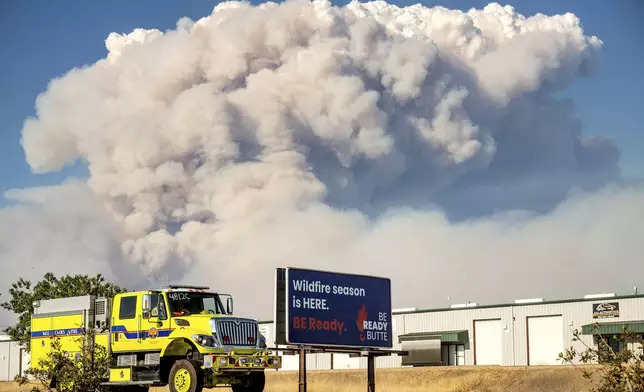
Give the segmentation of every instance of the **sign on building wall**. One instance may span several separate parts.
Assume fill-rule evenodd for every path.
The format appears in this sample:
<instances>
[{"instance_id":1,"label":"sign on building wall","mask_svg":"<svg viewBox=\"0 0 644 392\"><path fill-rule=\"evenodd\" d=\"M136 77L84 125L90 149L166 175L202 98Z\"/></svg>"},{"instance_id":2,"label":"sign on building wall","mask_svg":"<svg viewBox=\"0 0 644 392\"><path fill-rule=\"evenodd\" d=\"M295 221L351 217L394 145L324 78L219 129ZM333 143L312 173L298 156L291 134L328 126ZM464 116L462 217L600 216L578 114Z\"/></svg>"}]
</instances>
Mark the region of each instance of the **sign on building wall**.
<instances>
[{"instance_id":1,"label":"sign on building wall","mask_svg":"<svg viewBox=\"0 0 644 392\"><path fill-rule=\"evenodd\" d=\"M619 302L604 302L600 303L593 303L593 319L602 318L615 318L619 317Z\"/></svg>"},{"instance_id":2,"label":"sign on building wall","mask_svg":"<svg viewBox=\"0 0 644 392\"><path fill-rule=\"evenodd\" d=\"M286 268L277 270L276 279L276 299L275 320L277 344L307 345L314 346L370 347L392 348L391 282L386 278L304 269Z\"/></svg>"}]
</instances>

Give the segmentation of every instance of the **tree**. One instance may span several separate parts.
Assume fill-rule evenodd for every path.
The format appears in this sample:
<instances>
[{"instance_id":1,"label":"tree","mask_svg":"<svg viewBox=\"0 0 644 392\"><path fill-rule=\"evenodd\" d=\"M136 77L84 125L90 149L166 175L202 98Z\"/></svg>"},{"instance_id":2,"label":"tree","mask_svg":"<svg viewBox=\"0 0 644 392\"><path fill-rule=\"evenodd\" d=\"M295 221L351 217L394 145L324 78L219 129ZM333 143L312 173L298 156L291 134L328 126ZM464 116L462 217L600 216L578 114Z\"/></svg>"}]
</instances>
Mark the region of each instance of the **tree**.
<instances>
[{"instance_id":1,"label":"tree","mask_svg":"<svg viewBox=\"0 0 644 392\"><path fill-rule=\"evenodd\" d=\"M44 390L48 391L52 386L59 392L102 392L110 390L100 385L105 379L108 373L111 359L106 347L95 343L93 329L88 329L84 334L75 339L78 349L72 352L66 351L62 348L59 337L52 337L50 355L41 357L37 365L26 370L23 375L16 376L15 380L20 386L30 382L29 377L33 377L39 383L41 388L34 386L32 392Z\"/></svg>"},{"instance_id":2,"label":"tree","mask_svg":"<svg viewBox=\"0 0 644 392\"><path fill-rule=\"evenodd\" d=\"M34 311L33 303L36 301L66 297L89 295L111 297L126 290L112 283L106 283L104 278L100 273L93 277L85 275L66 275L59 279L52 273L45 273L44 279L32 286L30 281L20 278L12 285L9 291L11 299L1 304L2 308L13 312L19 316L15 327L10 327L3 330L14 340L19 342L30 351L30 330L31 316Z\"/></svg>"},{"instance_id":3,"label":"tree","mask_svg":"<svg viewBox=\"0 0 644 392\"><path fill-rule=\"evenodd\" d=\"M596 389L590 391L595 392L644 392L644 335L631 332L625 327L620 334L611 334L607 336L600 334L596 324L595 333L597 345L592 347L586 344L579 336L578 329L573 332L573 342L581 342L586 349L579 351L572 346L563 353L558 354L560 359L563 363L571 364L577 362L592 366L583 370L583 376L588 380L598 384ZM616 343L611 345L609 340ZM616 351L614 347L621 347Z\"/></svg>"}]
</instances>

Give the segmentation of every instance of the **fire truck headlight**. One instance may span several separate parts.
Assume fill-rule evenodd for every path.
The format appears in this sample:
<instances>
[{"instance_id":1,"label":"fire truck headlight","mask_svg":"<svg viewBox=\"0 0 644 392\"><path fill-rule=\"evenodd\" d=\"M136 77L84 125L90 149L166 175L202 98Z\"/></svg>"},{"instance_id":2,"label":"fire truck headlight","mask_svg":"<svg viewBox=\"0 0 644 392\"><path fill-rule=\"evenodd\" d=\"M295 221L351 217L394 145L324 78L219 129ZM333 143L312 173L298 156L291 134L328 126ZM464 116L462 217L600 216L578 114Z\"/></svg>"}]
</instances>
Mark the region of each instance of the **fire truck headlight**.
<instances>
[{"instance_id":1,"label":"fire truck headlight","mask_svg":"<svg viewBox=\"0 0 644 392\"><path fill-rule=\"evenodd\" d=\"M198 344L204 347L211 348L218 348L219 346L214 336L204 335L194 334L196 335L192 335L193 340Z\"/></svg>"},{"instance_id":2,"label":"fire truck headlight","mask_svg":"<svg viewBox=\"0 0 644 392\"><path fill-rule=\"evenodd\" d=\"M267 347L266 340L265 336L261 334L260 335L258 341L258 347L264 349Z\"/></svg>"},{"instance_id":3,"label":"fire truck headlight","mask_svg":"<svg viewBox=\"0 0 644 392\"><path fill-rule=\"evenodd\" d=\"M214 319L210 319L210 324L211 332L214 336L216 334L217 330L216 324L216 320Z\"/></svg>"}]
</instances>

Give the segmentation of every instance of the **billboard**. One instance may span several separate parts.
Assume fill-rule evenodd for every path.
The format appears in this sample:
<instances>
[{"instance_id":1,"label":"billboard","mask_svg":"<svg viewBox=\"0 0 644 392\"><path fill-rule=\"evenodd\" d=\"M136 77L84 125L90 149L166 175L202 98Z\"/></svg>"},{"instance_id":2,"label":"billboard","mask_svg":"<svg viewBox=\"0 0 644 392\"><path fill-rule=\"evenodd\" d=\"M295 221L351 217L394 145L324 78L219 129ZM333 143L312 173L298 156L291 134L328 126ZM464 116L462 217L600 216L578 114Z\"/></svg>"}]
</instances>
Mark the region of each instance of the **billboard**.
<instances>
[{"instance_id":1,"label":"billboard","mask_svg":"<svg viewBox=\"0 0 644 392\"><path fill-rule=\"evenodd\" d=\"M275 312L276 344L370 348L392 348L391 282L388 278L295 268L286 268L276 270L276 301Z\"/></svg>"}]
</instances>

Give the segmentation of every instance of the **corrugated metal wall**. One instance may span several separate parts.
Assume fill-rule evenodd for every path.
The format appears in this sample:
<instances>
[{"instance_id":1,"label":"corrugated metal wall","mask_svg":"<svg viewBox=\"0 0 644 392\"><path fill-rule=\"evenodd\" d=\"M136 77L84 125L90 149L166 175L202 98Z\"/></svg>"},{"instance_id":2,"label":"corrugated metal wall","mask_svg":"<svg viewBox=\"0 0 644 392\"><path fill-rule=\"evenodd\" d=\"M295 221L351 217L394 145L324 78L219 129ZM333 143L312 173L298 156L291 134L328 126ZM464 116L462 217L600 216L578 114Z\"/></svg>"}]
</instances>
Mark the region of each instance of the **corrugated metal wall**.
<instances>
[{"instance_id":1,"label":"corrugated metal wall","mask_svg":"<svg viewBox=\"0 0 644 392\"><path fill-rule=\"evenodd\" d=\"M593 336L582 336L582 342L572 342L574 329L581 330L582 325L594 323L599 320L593 319L593 304L600 302L619 302L620 314L618 318L598 321L631 321L644 320L644 296L635 298L606 298L573 302L523 304L481 308L476 307L412 313L394 313L392 325L394 349L402 349L398 339L399 335L417 332L433 332L459 330L467 330L469 342L465 344L465 365L475 365L475 337L474 324L476 320L499 319L501 322L502 366L528 366L528 317L554 315L562 315L563 345L560 352L574 344L576 349L584 350L584 343L593 346ZM347 354L333 354L333 369L366 368L367 364L366 358L349 358ZM331 364L329 354L307 357L307 368L312 369L329 369ZM375 362L377 367L401 367L401 356L379 357ZM285 356L284 368L290 370L298 369L298 356ZM274 346L273 323L264 323L262 327L267 328L269 345Z\"/></svg>"},{"instance_id":2,"label":"corrugated metal wall","mask_svg":"<svg viewBox=\"0 0 644 392\"><path fill-rule=\"evenodd\" d=\"M572 342L574 329L581 331L582 325L589 324L599 321L607 322L614 321L619 322L644 320L644 298L614 299L608 298L589 301L548 304L525 306L514 307L515 325L515 338L516 348L514 353L517 365L528 365L527 317L543 315L563 315L563 338L564 346L560 349L563 351L572 345L577 350L585 350L584 343L592 347L593 343L592 336L581 335L582 342ZM593 319L593 304L601 302L619 302L620 313L618 318L603 320Z\"/></svg>"},{"instance_id":3,"label":"corrugated metal wall","mask_svg":"<svg viewBox=\"0 0 644 392\"><path fill-rule=\"evenodd\" d=\"M502 365L513 365L513 340L510 326L512 322L512 308L489 308L485 309L469 308L462 309L445 311L422 313L405 314L403 320L402 331L400 327L395 335L396 341L398 335L402 334L418 332L434 332L456 330L467 330L468 334L469 342L465 344L465 365L474 365L474 346L476 343L474 337L474 322L477 320L496 319L500 319L503 330L502 333Z\"/></svg>"},{"instance_id":4,"label":"corrugated metal wall","mask_svg":"<svg viewBox=\"0 0 644 392\"><path fill-rule=\"evenodd\" d=\"M6 341L0 341L0 381L13 381L15 377L25 371L29 366L29 354L24 350L22 350L16 342Z\"/></svg>"}]
</instances>

